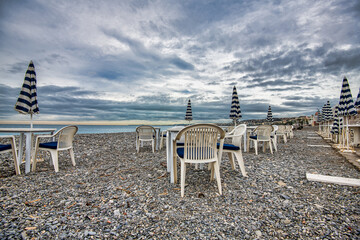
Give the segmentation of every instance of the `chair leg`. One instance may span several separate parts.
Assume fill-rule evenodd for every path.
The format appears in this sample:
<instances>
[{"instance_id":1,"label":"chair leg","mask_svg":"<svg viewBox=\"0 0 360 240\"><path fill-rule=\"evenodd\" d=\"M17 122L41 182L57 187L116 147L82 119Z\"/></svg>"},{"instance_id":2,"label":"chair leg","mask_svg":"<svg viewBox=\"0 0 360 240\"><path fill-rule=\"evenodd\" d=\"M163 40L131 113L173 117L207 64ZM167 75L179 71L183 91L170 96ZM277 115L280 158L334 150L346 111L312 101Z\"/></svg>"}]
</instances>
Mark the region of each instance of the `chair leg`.
<instances>
[{"instance_id":1,"label":"chair leg","mask_svg":"<svg viewBox=\"0 0 360 240\"><path fill-rule=\"evenodd\" d=\"M271 143L271 139L269 142L270 150L271 154L273 154L272 144Z\"/></svg>"},{"instance_id":2,"label":"chair leg","mask_svg":"<svg viewBox=\"0 0 360 240\"><path fill-rule=\"evenodd\" d=\"M236 169L234 160L233 155L233 153L232 152L228 152L228 157L229 157L232 168L234 171Z\"/></svg>"},{"instance_id":3,"label":"chair leg","mask_svg":"<svg viewBox=\"0 0 360 240\"><path fill-rule=\"evenodd\" d=\"M54 166L55 172L58 172L59 171L58 160L58 151L54 150L55 151L50 151L52 160Z\"/></svg>"},{"instance_id":4,"label":"chair leg","mask_svg":"<svg viewBox=\"0 0 360 240\"><path fill-rule=\"evenodd\" d=\"M139 153L140 145L140 140L137 140L137 144L136 147L137 153Z\"/></svg>"},{"instance_id":5,"label":"chair leg","mask_svg":"<svg viewBox=\"0 0 360 240\"><path fill-rule=\"evenodd\" d=\"M186 165L184 161L181 161L181 197L184 197L185 179L186 173Z\"/></svg>"},{"instance_id":6,"label":"chair leg","mask_svg":"<svg viewBox=\"0 0 360 240\"><path fill-rule=\"evenodd\" d=\"M220 171L218 162L214 162L214 168L216 176L217 183L220 196L221 195L222 195L221 179L220 175Z\"/></svg>"},{"instance_id":7,"label":"chair leg","mask_svg":"<svg viewBox=\"0 0 360 240\"><path fill-rule=\"evenodd\" d=\"M32 164L32 171L35 171L36 169L37 156L38 152L38 146L35 146L35 150Z\"/></svg>"},{"instance_id":8,"label":"chair leg","mask_svg":"<svg viewBox=\"0 0 360 240\"><path fill-rule=\"evenodd\" d=\"M155 153L155 140L153 138L152 143L152 152Z\"/></svg>"},{"instance_id":9,"label":"chair leg","mask_svg":"<svg viewBox=\"0 0 360 240\"><path fill-rule=\"evenodd\" d=\"M76 162L75 161L73 148L71 148L70 150L69 148L70 155L72 162L73 166L76 166Z\"/></svg>"},{"instance_id":10,"label":"chair leg","mask_svg":"<svg viewBox=\"0 0 360 240\"><path fill-rule=\"evenodd\" d=\"M214 163L212 162L213 163L209 163L209 167L211 172L210 173L210 181L213 181L214 179Z\"/></svg>"},{"instance_id":11,"label":"chair leg","mask_svg":"<svg viewBox=\"0 0 360 240\"><path fill-rule=\"evenodd\" d=\"M17 175L21 174L18 162L17 152L16 151L15 146L16 145L12 146L12 151L14 162L15 169L16 175Z\"/></svg>"},{"instance_id":12,"label":"chair leg","mask_svg":"<svg viewBox=\"0 0 360 240\"><path fill-rule=\"evenodd\" d=\"M254 141L255 154L258 155L258 142L256 141Z\"/></svg>"},{"instance_id":13,"label":"chair leg","mask_svg":"<svg viewBox=\"0 0 360 240\"><path fill-rule=\"evenodd\" d=\"M177 157L175 149L174 148L173 155L173 170L174 180L174 184L177 184Z\"/></svg>"},{"instance_id":14,"label":"chair leg","mask_svg":"<svg viewBox=\"0 0 360 240\"><path fill-rule=\"evenodd\" d=\"M284 133L284 143L287 143L287 137Z\"/></svg>"},{"instance_id":15,"label":"chair leg","mask_svg":"<svg viewBox=\"0 0 360 240\"><path fill-rule=\"evenodd\" d=\"M275 151L277 151L277 145L276 138L275 136L272 140L274 147Z\"/></svg>"},{"instance_id":16,"label":"chair leg","mask_svg":"<svg viewBox=\"0 0 360 240\"><path fill-rule=\"evenodd\" d=\"M243 176L246 177L247 177L247 174L245 170L245 167L242 155L242 152L241 151L238 151L234 152L234 153L237 160L241 171Z\"/></svg>"}]
</instances>

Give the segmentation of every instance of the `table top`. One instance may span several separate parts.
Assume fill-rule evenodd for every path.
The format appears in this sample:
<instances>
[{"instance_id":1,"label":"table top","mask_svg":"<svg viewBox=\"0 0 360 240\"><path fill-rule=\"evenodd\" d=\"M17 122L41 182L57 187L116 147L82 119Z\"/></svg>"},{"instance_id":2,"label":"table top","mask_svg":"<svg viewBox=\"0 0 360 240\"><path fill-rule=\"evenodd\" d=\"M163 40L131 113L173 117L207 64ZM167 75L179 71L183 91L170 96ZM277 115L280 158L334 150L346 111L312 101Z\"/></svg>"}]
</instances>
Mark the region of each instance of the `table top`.
<instances>
[{"instance_id":1,"label":"table top","mask_svg":"<svg viewBox=\"0 0 360 240\"><path fill-rule=\"evenodd\" d=\"M184 126L174 126L174 127L167 129L167 131L176 132L177 132L183 129L184 128L186 127Z\"/></svg>"},{"instance_id":2,"label":"table top","mask_svg":"<svg viewBox=\"0 0 360 240\"><path fill-rule=\"evenodd\" d=\"M0 132L10 132L20 133L29 132L52 132L58 130L55 128L0 128Z\"/></svg>"}]
</instances>

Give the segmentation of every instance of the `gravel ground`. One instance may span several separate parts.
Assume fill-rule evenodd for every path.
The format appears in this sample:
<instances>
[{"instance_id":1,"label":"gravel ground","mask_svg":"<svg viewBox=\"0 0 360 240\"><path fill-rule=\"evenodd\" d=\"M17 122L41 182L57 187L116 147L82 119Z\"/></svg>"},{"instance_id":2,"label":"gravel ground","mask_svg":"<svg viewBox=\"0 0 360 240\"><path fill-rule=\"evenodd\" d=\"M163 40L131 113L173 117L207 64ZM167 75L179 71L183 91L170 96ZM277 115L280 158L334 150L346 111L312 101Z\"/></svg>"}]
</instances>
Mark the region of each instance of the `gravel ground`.
<instances>
[{"instance_id":1,"label":"gravel ground","mask_svg":"<svg viewBox=\"0 0 360 240\"><path fill-rule=\"evenodd\" d=\"M166 153L164 149L153 154L149 145L143 147L138 155L135 150L135 133L96 134L80 134L75 137L75 155L77 166L73 167L68 153L59 156L60 172L55 173L49 162L49 156L45 154L45 161L38 163L36 172L25 175L16 176L9 153L0 155L0 205L0 239L360 239L360 225L359 188L355 187L306 181L306 172L360 179L360 172L332 148L320 147L309 147L308 144L327 144L321 139L315 139L314 128L307 128L295 132L295 137L286 144L280 143L274 155L260 151L257 157L252 150L244 155L245 164L248 174L247 178L242 177L237 165L237 170L232 170L227 156L223 157L221 172L223 195L219 197L215 181L209 182L210 174L208 170L195 170L192 166L187 169L187 185L184 198L180 198L180 185L169 184L169 175L166 171ZM24 173L24 164L20 168Z\"/></svg>"}]
</instances>

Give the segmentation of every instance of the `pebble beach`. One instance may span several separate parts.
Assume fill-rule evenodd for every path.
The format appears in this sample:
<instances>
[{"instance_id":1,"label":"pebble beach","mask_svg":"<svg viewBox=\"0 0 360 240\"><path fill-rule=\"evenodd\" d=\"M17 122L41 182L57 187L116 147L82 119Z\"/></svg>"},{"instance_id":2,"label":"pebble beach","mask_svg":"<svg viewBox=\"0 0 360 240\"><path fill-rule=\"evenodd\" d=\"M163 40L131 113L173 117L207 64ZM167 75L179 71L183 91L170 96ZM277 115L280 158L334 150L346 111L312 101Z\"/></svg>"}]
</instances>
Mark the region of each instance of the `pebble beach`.
<instances>
[{"instance_id":1,"label":"pebble beach","mask_svg":"<svg viewBox=\"0 0 360 240\"><path fill-rule=\"evenodd\" d=\"M236 170L232 170L227 154L223 155L221 166L222 196L218 194L216 181L209 182L210 173L207 169L199 170L191 166L187 168L185 198L180 198L180 184L170 184L166 166L166 152L165 148L152 154L151 146L147 144L136 154L135 143L135 133L77 134L74 141L74 151L77 165L73 167L68 152L59 155L59 172L55 174L49 155L39 156L44 159L37 164L36 171L24 175L24 163L21 167L22 175L15 175L11 154L0 154L0 239L360 239L360 188L356 187L310 181L306 180L306 173L310 173L360 179L360 171L351 164L332 147L311 147L307 145L327 145L326 141L315 134L316 128L306 127L294 132L294 137L286 143L278 143L278 151L273 154L259 150L257 157L252 149L243 156L248 177L243 177L237 164Z\"/></svg>"}]
</instances>

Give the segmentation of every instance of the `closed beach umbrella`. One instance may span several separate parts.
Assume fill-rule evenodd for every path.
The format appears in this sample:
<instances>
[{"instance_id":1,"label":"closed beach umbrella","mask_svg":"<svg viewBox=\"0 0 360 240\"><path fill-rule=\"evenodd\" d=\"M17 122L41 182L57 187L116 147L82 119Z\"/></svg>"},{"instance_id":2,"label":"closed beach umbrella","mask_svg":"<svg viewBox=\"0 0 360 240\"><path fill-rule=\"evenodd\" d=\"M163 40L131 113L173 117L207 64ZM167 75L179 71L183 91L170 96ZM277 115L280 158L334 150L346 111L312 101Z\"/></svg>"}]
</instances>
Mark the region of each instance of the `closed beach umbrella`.
<instances>
[{"instance_id":1,"label":"closed beach umbrella","mask_svg":"<svg viewBox=\"0 0 360 240\"><path fill-rule=\"evenodd\" d=\"M328 100L327 102L324 106L324 121L327 122L326 129L325 134L326 132L327 137L329 137L330 129L330 121L334 120L333 119L333 115L332 110L330 104L330 103Z\"/></svg>"},{"instance_id":2,"label":"closed beach umbrella","mask_svg":"<svg viewBox=\"0 0 360 240\"><path fill-rule=\"evenodd\" d=\"M360 89L359 87L359 91L357 97L357 98L354 105L355 107L360 108Z\"/></svg>"},{"instance_id":3,"label":"closed beach umbrella","mask_svg":"<svg viewBox=\"0 0 360 240\"><path fill-rule=\"evenodd\" d=\"M236 120L241 118L242 116L240 106L239 100L236 88L234 85L233 89L232 98L231 109L229 117L231 120L232 118L235 125L236 127Z\"/></svg>"},{"instance_id":4,"label":"closed beach umbrella","mask_svg":"<svg viewBox=\"0 0 360 240\"><path fill-rule=\"evenodd\" d=\"M186 113L185 118L185 120L189 121L189 124L192 119L193 121L192 115L192 111L190 98L188 101Z\"/></svg>"},{"instance_id":5,"label":"closed beach umbrella","mask_svg":"<svg viewBox=\"0 0 360 240\"><path fill-rule=\"evenodd\" d=\"M32 116L33 114L37 114L39 113L39 109L37 100L36 81L36 76L34 64L31 60L25 75L24 82L21 89L18 99L15 105L15 110L23 114L30 114L31 120L31 129L32 127Z\"/></svg>"},{"instance_id":6,"label":"closed beach umbrella","mask_svg":"<svg viewBox=\"0 0 360 240\"><path fill-rule=\"evenodd\" d=\"M332 134L337 135L339 134L339 124L338 109L338 105L335 106L334 120L331 131Z\"/></svg>"},{"instance_id":7,"label":"closed beach umbrella","mask_svg":"<svg viewBox=\"0 0 360 240\"><path fill-rule=\"evenodd\" d=\"M271 106L269 106L267 114L267 116L266 120L270 122L274 121L273 120Z\"/></svg>"},{"instance_id":8,"label":"closed beach umbrella","mask_svg":"<svg viewBox=\"0 0 360 240\"><path fill-rule=\"evenodd\" d=\"M339 113L338 111L339 116L340 116L344 117L345 123L345 128L344 135L345 133L344 139L346 142L346 151L349 151L349 138L348 121L348 117L353 116L357 114L357 112L355 109L349 84L347 79L348 78L344 77L340 96L339 107Z\"/></svg>"}]
</instances>

